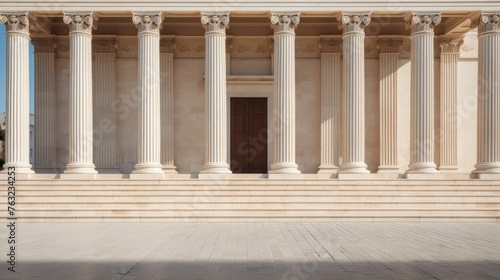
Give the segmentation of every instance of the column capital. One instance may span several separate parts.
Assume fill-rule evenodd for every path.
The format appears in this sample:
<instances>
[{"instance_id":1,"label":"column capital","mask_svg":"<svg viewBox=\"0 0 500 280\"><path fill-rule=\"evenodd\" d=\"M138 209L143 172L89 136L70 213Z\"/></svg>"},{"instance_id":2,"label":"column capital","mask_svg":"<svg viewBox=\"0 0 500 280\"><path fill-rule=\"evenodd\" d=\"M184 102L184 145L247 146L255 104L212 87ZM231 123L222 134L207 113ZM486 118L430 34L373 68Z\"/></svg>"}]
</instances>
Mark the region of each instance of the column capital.
<instances>
[{"instance_id":1,"label":"column capital","mask_svg":"<svg viewBox=\"0 0 500 280\"><path fill-rule=\"evenodd\" d=\"M154 34L159 35L159 31L162 27L162 23L164 18L162 12L144 12L146 13L133 12L132 21L137 26L139 34L144 33L150 33Z\"/></svg>"},{"instance_id":2,"label":"column capital","mask_svg":"<svg viewBox=\"0 0 500 280\"><path fill-rule=\"evenodd\" d=\"M439 44L441 49L441 53L458 53L460 52L460 48L461 46L464 42L462 38L442 38L439 40Z\"/></svg>"},{"instance_id":3,"label":"column capital","mask_svg":"<svg viewBox=\"0 0 500 280\"><path fill-rule=\"evenodd\" d=\"M274 29L274 33L283 32L290 32L294 33L295 27L296 29L300 21L300 12L290 12L286 13L280 12L271 12L270 20L272 25L270 26Z\"/></svg>"},{"instance_id":4,"label":"column capital","mask_svg":"<svg viewBox=\"0 0 500 280\"><path fill-rule=\"evenodd\" d=\"M160 41L160 53L173 53L175 48L176 48L175 39L175 38L171 37L173 38L161 38Z\"/></svg>"},{"instance_id":5,"label":"column capital","mask_svg":"<svg viewBox=\"0 0 500 280\"><path fill-rule=\"evenodd\" d=\"M500 11L495 11L493 12L482 12L480 16L472 23L472 27L478 27L478 34L484 33L487 32L500 32Z\"/></svg>"},{"instance_id":6,"label":"column capital","mask_svg":"<svg viewBox=\"0 0 500 280\"><path fill-rule=\"evenodd\" d=\"M340 38L320 38L319 43L319 48L321 53L342 53L343 51L343 40Z\"/></svg>"},{"instance_id":7,"label":"column capital","mask_svg":"<svg viewBox=\"0 0 500 280\"><path fill-rule=\"evenodd\" d=\"M29 35L29 21L28 17L27 12L23 12L21 13L0 13L0 23L2 23L6 25L6 29L7 33L21 33L27 35Z\"/></svg>"},{"instance_id":8,"label":"column capital","mask_svg":"<svg viewBox=\"0 0 500 280\"><path fill-rule=\"evenodd\" d=\"M94 26L94 20L98 19L94 17L93 12L83 12L81 13L64 13L63 19L64 23L69 25L70 31L70 33L77 32L85 33L90 35L92 31L91 31Z\"/></svg>"},{"instance_id":9,"label":"column capital","mask_svg":"<svg viewBox=\"0 0 500 280\"><path fill-rule=\"evenodd\" d=\"M338 19L340 22L339 28L343 28L344 32L349 32L358 31L364 32L364 27L368 25L371 21L371 13L369 12L358 12L354 13L350 12L342 12L339 17Z\"/></svg>"},{"instance_id":10,"label":"column capital","mask_svg":"<svg viewBox=\"0 0 500 280\"><path fill-rule=\"evenodd\" d=\"M401 38L379 38L377 42L377 48L379 51L379 53L400 53L401 49L403 45L403 39Z\"/></svg>"},{"instance_id":11,"label":"column capital","mask_svg":"<svg viewBox=\"0 0 500 280\"><path fill-rule=\"evenodd\" d=\"M413 12L405 17L406 23L406 28L409 29L411 28L411 33L422 32L433 32L434 26L438 25L441 21L441 12Z\"/></svg>"},{"instance_id":12,"label":"column capital","mask_svg":"<svg viewBox=\"0 0 500 280\"><path fill-rule=\"evenodd\" d=\"M116 38L96 38L94 37L92 41L92 48L94 53L115 53L117 48L118 48L118 43Z\"/></svg>"},{"instance_id":13,"label":"column capital","mask_svg":"<svg viewBox=\"0 0 500 280\"><path fill-rule=\"evenodd\" d=\"M203 13L202 11L201 16L201 22L206 31L206 34L209 33L213 32L225 34L225 29L229 28L228 27L229 21L230 20L228 12L214 13Z\"/></svg>"},{"instance_id":14,"label":"column capital","mask_svg":"<svg viewBox=\"0 0 500 280\"><path fill-rule=\"evenodd\" d=\"M57 49L57 42L54 37L34 37L32 39L31 37L31 42L34 46L34 49L35 53L55 53L56 47Z\"/></svg>"}]
</instances>

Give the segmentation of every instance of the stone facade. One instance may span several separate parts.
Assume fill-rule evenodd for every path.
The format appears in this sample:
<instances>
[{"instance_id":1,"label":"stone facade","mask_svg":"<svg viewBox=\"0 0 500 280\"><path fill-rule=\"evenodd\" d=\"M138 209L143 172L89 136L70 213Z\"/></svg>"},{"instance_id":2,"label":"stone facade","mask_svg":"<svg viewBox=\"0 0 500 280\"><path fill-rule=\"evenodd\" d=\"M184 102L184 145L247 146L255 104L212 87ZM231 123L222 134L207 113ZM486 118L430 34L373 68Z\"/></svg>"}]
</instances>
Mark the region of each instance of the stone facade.
<instances>
[{"instance_id":1,"label":"stone facade","mask_svg":"<svg viewBox=\"0 0 500 280\"><path fill-rule=\"evenodd\" d=\"M0 21L7 25L8 71L17 75L8 76L7 111L12 122L8 124L6 166L17 166L21 172L92 174L96 172L158 177L179 174L230 174L230 97L268 97L268 169L270 174L292 178L313 174L329 178L378 176L390 178L401 176L468 176L472 174L500 174L498 83L486 73L498 74L500 40L499 11L477 12L472 10L452 12L421 12L410 10L393 14L340 11L316 15L312 11L282 12L205 12L186 14L180 11L164 12L105 11L73 13L48 12L13 13L0 11ZM44 120L36 126L36 152L34 168L30 167L28 155L29 143L11 143L28 132L27 90L22 85L27 78L27 43L30 37L35 46L36 78L35 98L37 119Z\"/></svg>"}]
</instances>

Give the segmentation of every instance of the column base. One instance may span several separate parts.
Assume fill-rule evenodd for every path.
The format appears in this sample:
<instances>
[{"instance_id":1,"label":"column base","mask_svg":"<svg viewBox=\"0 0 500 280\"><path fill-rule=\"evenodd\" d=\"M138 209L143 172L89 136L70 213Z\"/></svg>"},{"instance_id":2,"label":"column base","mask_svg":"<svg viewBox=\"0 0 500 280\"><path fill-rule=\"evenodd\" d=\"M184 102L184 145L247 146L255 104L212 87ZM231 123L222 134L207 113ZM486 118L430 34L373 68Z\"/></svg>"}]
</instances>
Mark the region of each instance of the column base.
<instances>
[{"instance_id":1,"label":"column base","mask_svg":"<svg viewBox=\"0 0 500 280\"><path fill-rule=\"evenodd\" d=\"M97 174L97 172L95 169L95 165L92 163L78 162L74 162L72 163L68 163L66 166L66 170L63 172L66 174Z\"/></svg>"},{"instance_id":2,"label":"column base","mask_svg":"<svg viewBox=\"0 0 500 280\"><path fill-rule=\"evenodd\" d=\"M352 162L348 163L342 164L338 172L338 174L369 174L370 172L367 168L367 167L366 163L362 162Z\"/></svg>"},{"instance_id":3,"label":"column base","mask_svg":"<svg viewBox=\"0 0 500 280\"><path fill-rule=\"evenodd\" d=\"M436 168L436 164L432 162L421 162L417 163L413 163L409 164L408 168L409 168L406 172L406 174L438 174L439 172Z\"/></svg>"},{"instance_id":4,"label":"column base","mask_svg":"<svg viewBox=\"0 0 500 280\"><path fill-rule=\"evenodd\" d=\"M103 166L101 167L96 167L97 170L99 174L120 174L119 168L116 166Z\"/></svg>"},{"instance_id":5,"label":"column base","mask_svg":"<svg viewBox=\"0 0 500 280\"><path fill-rule=\"evenodd\" d=\"M296 163L290 162L287 162L283 163L275 163L271 165L271 169L269 172L270 176L272 174L301 174L301 172L302 171L298 170L298 166Z\"/></svg>"},{"instance_id":6,"label":"column base","mask_svg":"<svg viewBox=\"0 0 500 280\"><path fill-rule=\"evenodd\" d=\"M163 174L164 172L162 169L162 165L158 163L154 162L144 162L140 163L137 163L134 167L134 171L133 169L132 174Z\"/></svg>"},{"instance_id":7,"label":"column base","mask_svg":"<svg viewBox=\"0 0 500 280\"><path fill-rule=\"evenodd\" d=\"M53 166L54 167L46 166L36 166L34 167L35 173L42 174L56 174L60 173L60 171L59 167Z\"/></svg>"},{"instance_id":8,"label":"column base","mask_svg":"<svg viewBox=\"0 0 500 280\"><path fill-rule=\"evenodd\" d=\"M162 173L131 173L133 174L129 174L129 179L134 180L153 180L164 179L164 174Z\"/></svg>"},{"instance_id":9,"label":"column base","mask_svg":"<svg viewBox=\"0 0 500 280\"><path fill-rule=\"evenodd\" d=\"M176 167L172 165L163 165L162 170L163 168L164 173L169 174L177 174L178 172L176 171Z\"/></svg>"},{"instance_id":10,"label":"column base","mask_svg":"<svg viewBox=\"0 0 500 280\"><path fill-rule=\"evenodd\" d=\"M337 174L339 167L334 165L320 165L319 167L318 174Z\"/></svg>"},{"instance_id":11,"label":"column base","mask_svg":"<svg viewBox=\"0 0 500 280\"><path fill-rule=\"evenodd\" d=\"M482 163L477 163L475 166L475 170L471 172L474 174L500 174L500 162L480 162Z\"/></svg>"},{"instance_id":12,"label":"column base","mask_svg":"<svg viewBox=\"0 0 500 280\"><path fill-rule=\"evenodd\" d=\"M379 166L378 169L377 174L395 174L399 173L400 169L400 167L398 166Z\"/></svg>"},{"instance_id":13,"label":"column base","mask_svg":"<svg viewBox=\"0 0 500 280\"><path fill-rule=\"evenodd\" d=\"M223 180L225 181L231 179L233 175L230 173L199 173L198 175L198 179L205 180Z\"/></svg>"},{"instance_id":14,"label":"column base","mask_svg":"<svg viewBox=\"0 0 500 280\"><path fill-rule=\"evenodd\" d=\"M201 169L200 174L230 174L233 172L229 169L229 165L226 163L207 163L202 166L202 171Z\"/></svg>"},{"instance_id":15,"label":"column base","mask_svg":"<svg viewBox=\"0 0 500 280\"><path fill-rule=\"evenodd\" d=\"M455 172L460 168L457 166L440 166L439 169L440 172L445 173L449 172L451 173Z\"/></svg>"},{"instance_id":16,"label":"column base","mask_svg":"<svg viewBox=\"0 0 500 280\"><path fill-rule=\"evenodd\" d=\"M371 180L376 179L378 178L377 174L367 173L344 173L336 175L338 176L336 177L341 180Z\"/></svg>"},{"instance_id":17,"label":"column base","mask_svg":"<svg viewBox=\"0 0 500 280\"><path fill-rule=\"evenodd\" d=\"M0 171L0 173L4 173L4 174L9 172L9 167L14 167L15 169L15 173L18 174L31 174L36 173L30 168L32 168L31 164L27 163L21 163L7 162L9 163L5 163L3 166L4 169Z\"/></svg>"},{"instance_id":18,"label":"column base","mask_svg":"<svg viewBox=\"0 0 500 280\"><path fill-rule=\"evenodd\" d=\"M96 173L64 173L59 175L59 179L64 180L90 180L97 179L98 177L97 171Z\"/></svg>"}]
</instances>

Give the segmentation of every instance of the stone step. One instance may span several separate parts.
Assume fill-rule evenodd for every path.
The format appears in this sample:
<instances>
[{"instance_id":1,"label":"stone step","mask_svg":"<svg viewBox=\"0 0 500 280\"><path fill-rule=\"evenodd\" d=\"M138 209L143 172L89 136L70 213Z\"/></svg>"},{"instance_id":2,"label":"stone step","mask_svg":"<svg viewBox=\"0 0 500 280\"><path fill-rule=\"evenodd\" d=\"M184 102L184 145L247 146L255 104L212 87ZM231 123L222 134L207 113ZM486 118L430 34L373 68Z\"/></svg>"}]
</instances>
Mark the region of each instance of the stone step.
<instances>
[{"instance_id":1,"label":"stone step","mask_svg":"<svg viewBox=\"0 0 500 280\"><path fill-rule=\"evenodd\" d=\"M48 180L44 181L36 180L16 180L17 186L32 186L39 187L44 186L55 187L62 186L83 187L96 186L100 187L113 186L168 186L191 187L238 186L266 187L273 186L301 187L308 186L348 186L361 187L366 186L371 187L375 186L382 187L428 186L451 186L455 187L464 186L493 186L500 187L500 182L493 180L366 180L362 181L358 180L282 180L275 181L266 179L261 180L243 181L239 180L217 181L205 181L194 179L189 180L95 180L91 180L87 181L83 180Z\"/></svg>"},{"instance_id":2,"label":"stone step","mask_svg":"<svg viewBox=\"0 0 500 280\"><path fill-rule=\"evenodd\" d=\"M375 217L379 216L390 217L388 216L399 217L403 216L408 217L437 216L450 217L484 216L495 217L500 217L500 209L479 208L471 209L451 209L429 208L387 209L377 209L373 208L361 209L253 209L249 208L245 209L192 209L187 208L183 209L89 209L74 208L72 209L54 208L48 209L44 208L28 209L18 210L16 216L21 219L24 217L38 217L42 218L59 217L104 217L161 217L215 217L264 217L268 216L275 217Z\"/></svg>"},{"instance_id":3,"label":"stone step","mask_svg":"<svg viewBox=\"0 0 500 280\"><path fill-rule=\"evenodd\" d=\"M339 209L387 209L391 210L398 209L424 209L428 208L447 209L476 209L480 208L485 209L500 209L500 201L494 202L464 202L460 203L452 202L332 202L328 203L322 202L270 202L266 203L262 202L222 202L216 203L212 202L208 203L170 202L124 202L102 201L96 201L92 202L18 202L17 210L22 211L36 209L117 209L219 209L224 209L228 210L235 209L292 209L296 210L301 209L328 209L332 210Z\"/></svg>"},{"instance_id":4,"label":"stone step","mask_svg":"<svg viewBox=\"0 0 500 280\"><path fill-rule=\"evenodd\" d=\"M86 196L90 195L95 196L112 196L116 195L121 196L211 196L257 196L261 197L268 196L344 196L348 195L355 196L375 196L379 195L394 196L417 196L422 195L445 196L500 196L500 190L478 190L474 191L460 190L384 190L326 190L322 191L312 190L230 190L226 189L213 191L193 190L148 190L134 189L98 190L94 191L84 190L30 190L16 189L16 196ZM8 193L4 192L0 197L6 197Z\"/></svg>"},{"instance_id":5,"label":"stone step","mask_svg":"<svg viewBox=\"0 0 500 280\"><path fill-rule=\"evenodd\" d=\"M99 191L103 190L110 191L116 190L117 191L129 190L134 191L219 191L223 190L228 191L307 191L394 191L480 191L489 191L500 192L500 186L380 186L376 185L370 186L206 186L202 187L198 186L156 185L158 186L130 186L126 185L118 186L110 186L106 185L102 186L69 186L65 185L57 186L31 186L17 185L17 190L28 191Z\"/></svg>"},{"instance_id":6,"label":"stone step","mask_svg":"<svg viewBox=\"0 0 500 280\"><path fill-rule=\"evenodd\" d=\"M148 221L155 222L170 221L377 221L500 221L500 182L480 180L320 180L270 180L266 179L213 181L193 179L179 180L94 180L82 181L60 180L22 180L17 183L16 200L17 217L22 221L42 222L47 221ZM0 208L7 208L7 192L0 192ZM6 210L0 213L5 218Z\"/></svg>"},{"instance_id":7,"label":"stone step","mask_svg":"<svg viewBox=\"0 0 500 280\"><path fill-rule=\"evenodd\" d=\"M44 222L48 223L73 222L104 222L108 223L113 222L118 223L131 222L142 223L169 222L270 222L475 222L500 222L500 217L496 216L482 215L473 214L464 216L455 215L451 216L436 215L428 216L407 216L403 215L397 216L392 215L386 216L381 215L375 216L363 216L359 215L339 216L285 216L274 216L270 215L260 216L178 216L171 217L141 215L139 216L122 216L116 215L112 217L100 216L79 216L75 215L71 216L54 216L50 217L28 216L26 215L18 221L29 222ZM1 216L0 218L7 218Z\"/></svg>"},{"instance_id":8,"label":"stone step","mask_svg":"<svg viewBox=\"0 0 500 280\"><path fill-rule=\"evenodd\" d=\"M18 195L17 198L18 203L94 203L100 201L103 203L186 203L194 204L203 203L281 203L285 202L290 203L389 203L473 203L496 203L500 202L500 196L484 195L485 196L462 195L445 195L439 196L430 194L422 195L316 195L312 196L296 195L287 195L267 196L263 195L243 196L203 195L182 196L166 195L153 195L149 194L137 195L106 195L82 194L80 195ZM0 199L0 205L5 204L7 199Z\"/></svg>"}]
</instances>

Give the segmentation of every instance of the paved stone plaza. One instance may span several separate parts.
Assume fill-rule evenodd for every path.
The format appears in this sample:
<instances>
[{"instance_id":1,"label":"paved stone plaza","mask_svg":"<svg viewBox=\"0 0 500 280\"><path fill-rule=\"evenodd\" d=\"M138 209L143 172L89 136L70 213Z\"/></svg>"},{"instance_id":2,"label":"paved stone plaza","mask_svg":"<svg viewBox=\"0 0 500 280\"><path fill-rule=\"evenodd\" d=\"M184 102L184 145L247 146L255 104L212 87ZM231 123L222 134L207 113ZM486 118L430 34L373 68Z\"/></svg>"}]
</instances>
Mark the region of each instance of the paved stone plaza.
<instances>
[{"instance_id":1,"label":"paved stone plaza","mask_svg":"<svg viewBox=\"0 0 500 280\"><path fill-rule=\"evenodd\" d=\"M5 260L0 263L0 279L66 279L121 280L190 279L282 279L286 280L329 279L500 279L500 224L496 223L28 223L18 224L17 275L8 271ZM2 226L0 231L2 251L7 247L6 227Z\"/></svg>"}]
</instances>

